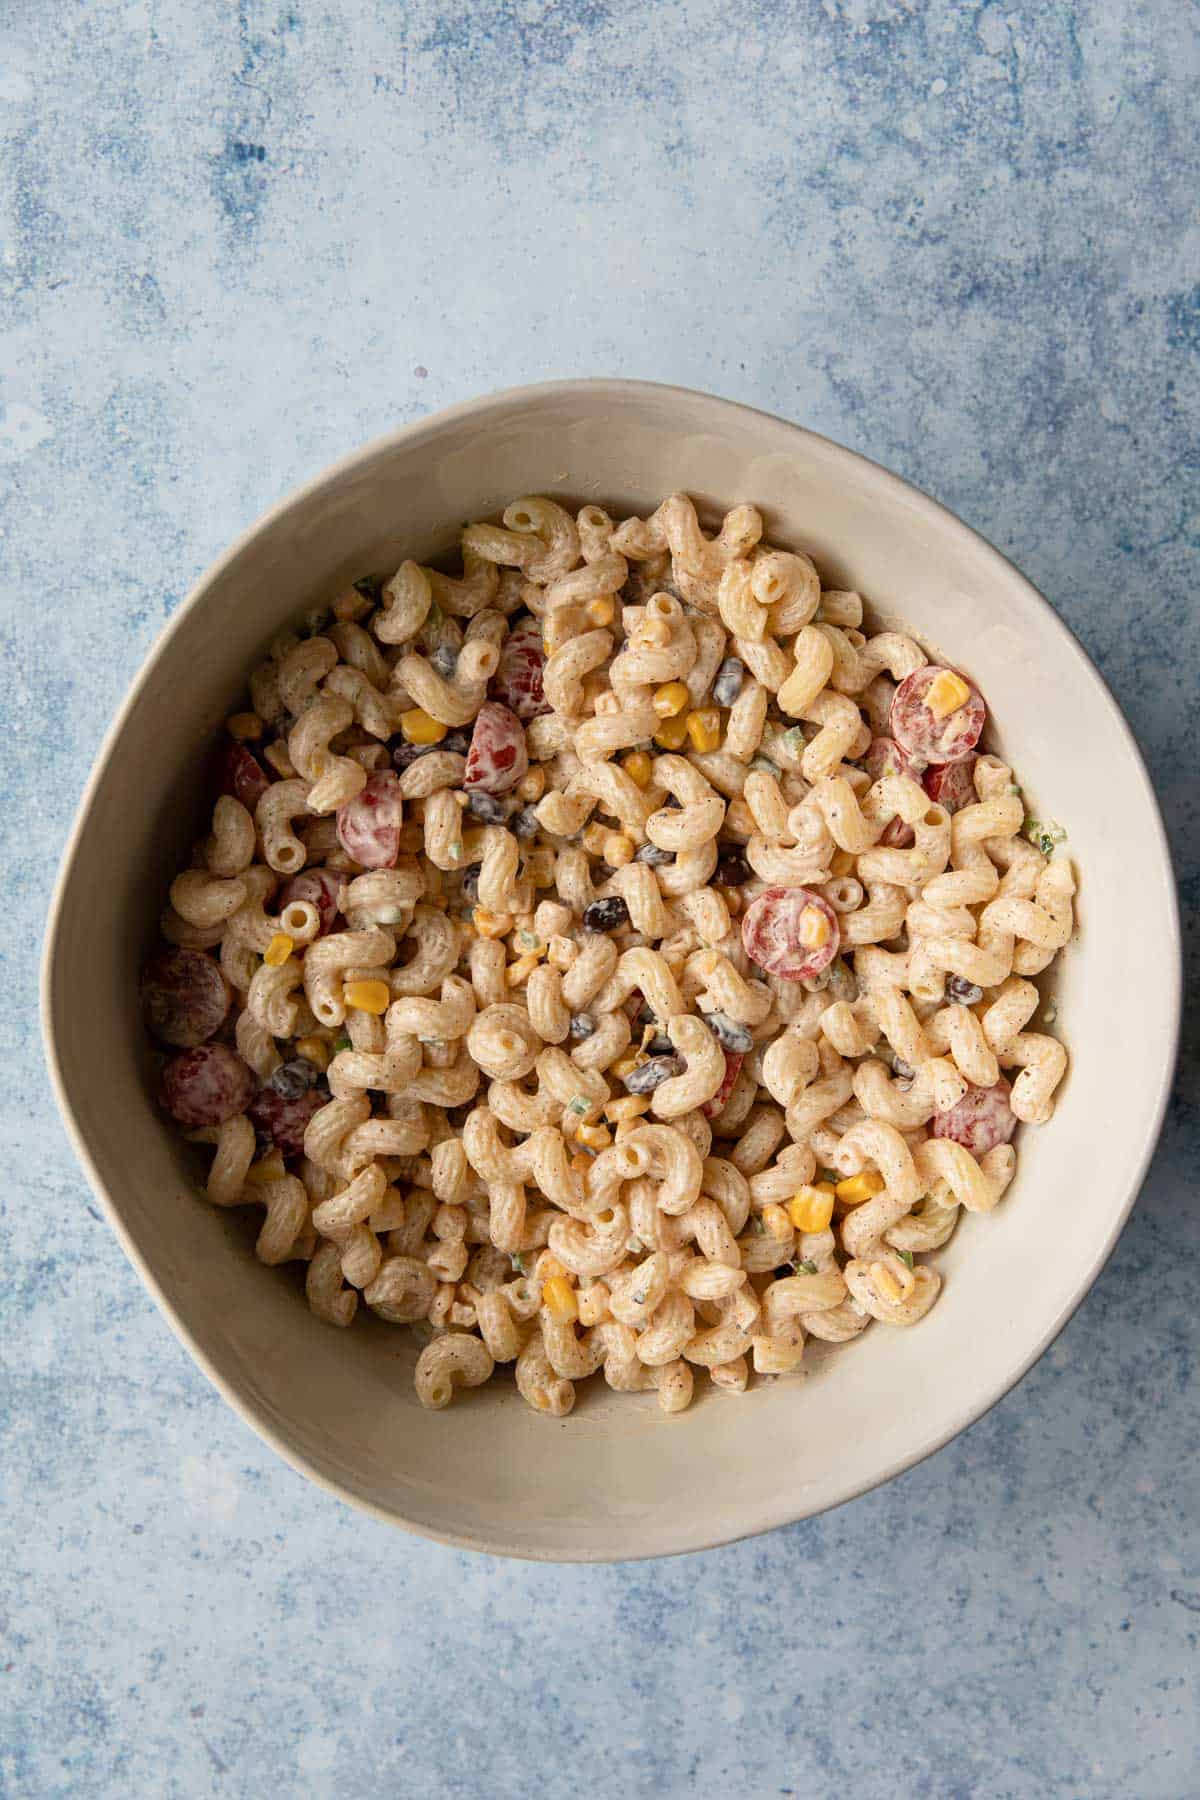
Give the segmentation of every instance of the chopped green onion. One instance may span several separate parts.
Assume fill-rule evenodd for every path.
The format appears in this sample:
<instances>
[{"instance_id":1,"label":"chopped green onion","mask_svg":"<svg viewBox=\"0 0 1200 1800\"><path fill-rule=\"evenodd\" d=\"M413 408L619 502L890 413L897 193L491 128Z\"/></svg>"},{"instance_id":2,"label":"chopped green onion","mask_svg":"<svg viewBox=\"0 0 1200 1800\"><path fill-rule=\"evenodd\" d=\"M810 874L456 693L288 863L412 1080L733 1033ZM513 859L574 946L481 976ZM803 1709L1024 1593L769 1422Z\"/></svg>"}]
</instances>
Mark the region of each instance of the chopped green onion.
<instances>
[{"instance_id":1,"label":"chopped green onion","mask_svg":"<svg viewBox=\"0 0 1200 1800\"><path fill-rule=\"evenodd\" d=\"M523 930L518 933L518 941L521 947L529 949L537 948L541 942L537 933Z\"/></svg>"},{"instance_id":2,"label":"chopped green onion","mask_svg":"<svg viewBox=\"0 0 1200 1800\"><path fill-rule=\"evenodd\" d=\"M512 1266L518 1273L523 1274L525 1273L524 1263L522 1254L517 1254L511 1255L510 1260Z\"/></svg>"},{"instance_id":3,"label":"chopped green onion","mask_svg":"<svg viewBox=\"0 0 1200 1800\"><path fill-rule=\"evenodd\" d=\"M1046 856L1050 856L1057 845L1067 841L1067 831L1055 822L1044 822L1027 817L1024 828L1024 836Z\"/></svg>"},{"instance_id":4,"label":"chopped green onion","mask_svg":"<svg viewBox=\"0 0 1200 1800\"><path fill-rule=\"evenodd\" d=\"M584 1095L576 1095L569 1101L566 1109L578 1117L585 1116L589 1109L589 1103Z\"/></svg>"},{"instance_id":5,"label":"chopped green onion","mask_svg":"<svg viewBox=\"0 0 1200 1800\"><path fill-rule=\"evenodd\" d=\"M351 1040L347 1035L335 1040L334 1047L335 1052L339 1052L343 1050L348 1050L352 1048Z\"/></svg>"},{"instance_id":6,"label":"chopped green onion","mask_svg":"<svg viewBox=\"0 0 1200 1800\"><path fill-rule=\"evenodd\" d=\"M914 1269L914 1260L913 1255L910 1251L904 1250L899 1250L896 1252L900 1259L910 1271Z\"/></svg>"},{"instance_id":7,"label":"chopped green onion","mask_svg":"<svg viewBox=\"0 0 1200 1800\"><path fill-rule=\"evenodd\" d=\"M818 1171L818 1180L829 1183L836 1186L842 1178L838 1173L827 1168L823 1168Z\"/></svg>"},{"instance_id":8,"label":"chopped green onion","mask_svg":"<svg viewBox=\"0 0 1200 1800\"><path fill-rule=\"evenodd\" d=\"M818 1273L816 1263L809 1259L798 1262L795 1266L797 1273L802 1273L808 1275L814 1275Z\"/></svg>"}]
</instances>

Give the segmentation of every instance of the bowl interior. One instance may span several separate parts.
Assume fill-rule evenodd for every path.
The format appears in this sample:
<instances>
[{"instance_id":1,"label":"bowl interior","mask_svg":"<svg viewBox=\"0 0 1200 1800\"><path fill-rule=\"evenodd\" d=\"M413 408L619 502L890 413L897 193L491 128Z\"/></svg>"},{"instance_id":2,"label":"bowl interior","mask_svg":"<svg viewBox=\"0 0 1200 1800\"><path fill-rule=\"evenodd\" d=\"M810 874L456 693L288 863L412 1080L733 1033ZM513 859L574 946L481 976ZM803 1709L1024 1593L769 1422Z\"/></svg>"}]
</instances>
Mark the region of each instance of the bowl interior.
<instances>
[{"instance_id":1,"label":"bowl interior","mask_svg":"<svg viewBox=\"0 0 1200 1800\"><path fill-rule=\"evenodd\" d=\"M46 953L46 1025L52 1065L78 1146L129 1254L192 1353L255 1427L306 1472L407 1527L483 1549L552 1558L618 1558L696 1548L800 1517L851 1496L938 1446L997 1399L1054 1335L1102 1265L1146 1168L1169 1084L1178 1007L1178 948L1171 872L1153 796L1123 721L1089 662L1024 579L970 530L892 475L798 428L710 397L633 383L567 384L497 396L419 424L345 461L259 523L207 576L157 645L98 762L66 861ZM848 1347L813 1357L804 1376L762 1383L738 1400L707 1390L687 1414L664 1420L653 1401L583 1384L572 1416L550 1423L528 1411L507 1381L461 1397L447 1414L426 1414L412 1396L409 1335L370 1320L338 1333L309 1316L294 1272L258 1266L247 1221L212 1209L196 1193L196 1168L149 1101L135 981L171 876L198 827L200 759L272 634L361 573L446 552L461 521L491 513L522 492L551 493L644 513L677 487L712 514L741 499L761 506L772 542L809 551L828 585L859 588L876 620L900 621L975 678L992 708L991 748L1012 761L1034 809L1066 826L1080 884L1078 931L1058 974L1059 1025L1073 1060L1051 1126L1021 1132L1017 1181L994 1215L965 1218L938 1262L946 1287L934 1311L912 1332L875 1326Z\"/></svg>"}]
</instances>

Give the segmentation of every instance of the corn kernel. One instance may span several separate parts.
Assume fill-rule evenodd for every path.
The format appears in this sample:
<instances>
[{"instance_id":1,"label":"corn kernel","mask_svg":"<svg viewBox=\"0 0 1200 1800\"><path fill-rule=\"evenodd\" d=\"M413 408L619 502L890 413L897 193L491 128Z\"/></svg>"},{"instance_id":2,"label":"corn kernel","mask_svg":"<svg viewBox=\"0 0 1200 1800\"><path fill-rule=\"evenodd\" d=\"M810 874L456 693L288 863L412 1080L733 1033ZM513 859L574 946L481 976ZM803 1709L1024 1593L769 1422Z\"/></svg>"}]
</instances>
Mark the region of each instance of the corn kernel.
<instances>
[{"instance_id":1,"label":"corn kernel","mask_svg":"<svg viewBox=\"0 0 1200 1800\"><path fill-rule=\"evenodd\" d=\"M628 1095L614 1100L606 1104L603 1110L605 1118L612 1124L636 1118L649 1111L650 1099L649 1095Z\"/></svg>"},{"instance_id":2,"label":"corn kernel","mask_svg":"<svg viewBox=\"0 0 1200 1800\"><path fill-rule=\"evenodd\" d=\"M611 1065L611 1073L619 1079L623 1079L630 1074L639 1066L641 1059L639 1055L632 1052L625 1053Z\"/></svg>"},{"instance_id":3,"label":"corn kernel","mask_svg":"<svg viewBox=\"0 0 1200 1800\"><path fill-rule=\"evenodd\" d=\"M542 846L528 853L525 859L524 872L537 888L545 888L553 885L556 871L556 852L548 846Z\"/></svg>"},{"instance_id":4,"label":"corn kernel","mask_svg":"<svg viewBox=\"0 0 1200 1800\"><path fill-rule=\"evenodd\" d=\"M717 708L704 708L691 711L687 717L687 735L694 750L699 753L715 751L719 747L721 739L720 713Z\"/></svg>"},{"instance_id":5,"label":"corn kernel","mask_svg":"<svg viewBox=\"0 0 1200 1800\"><path fill-rule=\"evenodd\" d=\"M290 957L294 947L293 939L284 932L277 932L272 936L263 955L264 964L273 968L281 967Z\"/></svg>"},{"instance_id":6,"label":"corn kernel","mask_svg":"<svg viewBox=\"0 0 1200 1800\"><path fill-rule=\"evenodd\" d=\"M509 914L492 912L482 907L476 907L473 912L471 922L480 937L493 939L505 936L512 927L512 918Z\"/></svg>"},{"instance_id":7,"label":"corn kernel","mask_svg":"<svg viewBox=\"0 0 1200 1800\"><path fill-rule=\"evenodd\" d=\"M313 1036L308 1036L297 1041L295 1047L297 1055L314 1065L318 1070L323 1071L327 1068L329 1060L329 1047L323 1039Z\"/></svg>"},{"instance_id":8,"label":"corn kernel","mask_svg":"<svg viewBox=\"0 0 1200 1800\"><path fill-rule=\"evenodd\" d=\"M769 1203L763 1207L761 1216L768 1232L777 1239L785 1239L791 1236L792 1222L787 1211L783 1206L777 1203Z\"/></svg>"},{"instance_id":9,"label":"corn kernel","mask_svg":"<svg viewBox=\"0 0 1200 1800\"><path fill-rule=\"evenodd\" d=\"M546 775L543 765L534 765L526 774L517 785L516 792L518 798L527 803L534 803L541 799L545 791Z\"/></svg>"},{"instance_id":10,"label":"corn kernel","mask_svg":"<svg viewBox=\"0 0 1200 1800\"><path fill-rule=\"evenodd\" d=\"M226 721L226 730L236 741L256 741L262 737L264 728L263 720L254 712L241 712L230 716Z\"/></svg>"},{"instance_id":11,"label":"corn kernel","mask_svg":"<svg viewBox=\"0 0 1200 1800\"><path fill-rule=\"evenodd\" d=\"M614 1141L619 1143L634 1132L643 1129L640 1118L632 1118L619 1121L614 1128Z\"/></svg>"},{"instance_id":12,"label":"corn kernel","mask_svg":"<svg viewBox=\"0 0 1200 1800\"><path fill-rule=\"evenodd\" d=\"M828 942L830 935L830 925L825 915L818 907L806 906L801 915L798 932L800 943L807 948L821 948Z\"/></svg>"},{"instance_id":13,"label":"corn kernel","mask_svg":"<svg viewBox=\"0 0 1200 1800\"><path fill-rule=\"evenodd\" d=\"M414 708L400 714L399 722L402 733L406 740L412 743L422 745L436 744L446 736L447 727L433 718L421 708Z\"/></svg>"},{"instance_id":14,"label":"corn kernel","mask_svg":"<svg viewBox=\"0 0 1200 1800\"><path fill-rule=\"evenodd\" d=\"M902 1290L900 1284L888 1266L880 1260L869 1265L869 1273L876 1292L886 1299L896 1303L902 1299Z\"/></svg>"},{"instance_id":15,"label":"corn kernel","mask_svg":"<svg viewBox=\"0 0 1200 1800\"><path fill-rule=\"evenodd\" d=\"M661 686L653 696L654 709L660 718L666 719L675 718L687 705L690 697L687 687L682 681L676 680Z\"/></svg>"},{"instance_id":16,"label":"corn kernel","mask_svg":"<svg viewBox=\"0 0 1200 1800\"><path fill-rule=\"evenodd\" d=\"M625 833L606 832L601 853L604 861L611 867L615 869L626 866L633 860L635 853L635 844Z\"/></svg>"},{"instance_id":17,"label":"corn kernel","mask_svg":"<svg viewBox=\"0 0 1200 1800\"><path fill-rule=\"evenodd\" d=\"M666 751L678 751L686 741L687 731L686 719L680 716L664 719L654 736L654 743Z\"/></svg>"},{"instance_id":18,"label":"corn kernel","mask_svg":"<svg viewBox=\"0 0 1200 1800\"><path fill-rule=\"evenodd\" d=\"M287 1174L281 1153L274 1149L250 1167L244 1180L250 1185L261 1185L280 1180Z\"/></svg>"},{"instance_id":19,"label":"corn kernel","mask_svg":"<svg viewBox=\"0 0 1200 1800\"><path fill-rule=\"evenodd\" d=\"M611 624L615 613L615 607L613 599L609 595L592 599L586 606L587 617L593 625L602 627Z\"/></svg>"},{"instance_id":20,"label":"corn kernel","mask_svg":"<svg viewBox=\"0 0 1200 1800\"><path fill-rule=\"evenodd\" d=\"M863 1203L882 1191L885 1185L883 1178L875 1171L865 1171L839 1181L836 1185L835 1193L838 1201L844 1205L855 1206Z\"/></svg>"},{"instance_id":21,"label":"corn kernel","mask_svg":"<svg viewBox=\"0 0 1200 1800\"><path fill-rule=\"evenodd\" d=\"M731 800L726 809L725 831L729 835L748 839L757 832L757 826L752 813L747 803L739 797Z\"/></svg>"},{"instance_id":22,"label":"corn kernel","mask_svg":"<svg viewBox=\"0 0 1200 1800\"><path fill-rule=\"evenodd\" d=\"M944 718L960 708L970 698L970 690L966 682L955 671L945 670L936 676L925 695L925 705L935 718Z\"/></svg>"},{"instance_id":23,"label":"corn kernel","mask_svg":"<svg viewBox=\"0 0 1200 1800\"><path fill-rule=\"evenodd\" d=\"M517 987L527 981L529 976L538 966L539 956L534 954L528 954L509 965L506 971L506 981L508 986Z\"/></svg>"},{"instance_id":24,"label":"corn kernel","mask_svg":"<svg viewBox=\"0 0 1200 1800\"><path fill-rule=\"evenodd\" d=\"M262 753L264 758L282 779L291 779L296 778L297 772L288 754L285 741L278 739L265 747Z\"/></svg>"},{"instance_id":25,"label":"corn kernel","mask_svg":"<svg viewBox=\"0 0 1200 1800\"><path fill-rule=\"evenodd\" d=\"M788 1218L798 1231L809 1233L824 1231L829 1225L832 1218L835 1194L832 1184L803 1185L787 1205Z\"/></svg>"},{"instance_id":26,"label":"corn kernel","mask_svg":"<svg viewBox=\"0 0 1200 1800\"><path fill-rule=\"evenodd\" d=\"M578 1306L574 1290L564 1277L557 1277L543 1283L542 1300L553 1319L560 1323L571 1323L578 1317Z\"/></svg>"},{"instance_id":27,"label":"corn kernel","mask_svg":"<svg viewBox=\"0 0 1200 1800\"><path fill-rule=\"evenodd\" d=\"M365 979L346 983L343 989L343 1000L346 1007L377 1015L385 1013L391 1001L391 991L387 982L381 979Z\"/></svg>"},{"instance_id":28,"label":"corn kernel","mask_svg":"<svg viewBox=\"0 0 1200 1800\"><path fill-rule=\"evenodd\" d=\"M604 852L604 846L609 834L604 827L598 824L593 824L583 832L581 841L584 849L591 855L602 857Z\"/></svg>"},{"instance_id":29,"label":"corn kernel","mask_svg":"<svg viewBox=\"0 0 1200 1800\"><path fill-rule=\"evenodd\" d=\"M621 766L639 788L645 788L650 782L652 771L652 761L647 752L635 751L625 758Z\"/></svg>"},{"instance_id":30,"label":"corn kernel","mask_svg":"<svg viewBox=\"0 0 1200 1800\"><path fill-rule=\"evenodd\" d=\"M579 1290L576 1297L579 1320L583 1326L588 1327L607 1321L611 1316L609 1305L611 1291L603 1281L593 1281L589 1287Z\"/></svg>"},{"instance_id":31,"label":"corn kernel","mask_svg":"<svg viewBox=\"0 0 1200 1800\"><path fill-rule=\"evenodd\" d=\"M635 633L636 639L641 643L655 647L662 648L669 644L671 633L670 626L667 620L659 617L649 616L643 618Z\"/></svg>"},{"instance_id":32,"label":"corn kernel","mask_svg":"<svg viewBox=\"0 0 1200 1800\"><path fill-rule=\"evenodd\" d=\"M578 1141L590 1149L598 1151L609 1147L612 1142L611 1134L605 1126L597 1124L581 1124L576 1128L575 1135Z\"/></svg>"},{"instance_id":33,"label":"corn kernel","mask_svg":"<svg viewBox=\"0 0 1200 1800\"><path fill-rule=\"evenodd\" d=\"M550 942L548 953L548 959L551 965L562 972L568 970L578 958L579 947L573 940L561 935L555 935Z\"/></svg>"},{"instance_id":34,"label":"corn kernel","mask_svg":"<svg viewBox=\"0 0 1200 1800\"><path fill-rule=\"evenodd\" d=\"M533 1272L534 1278L541 1282L545 1282L566 1276L566 1270L559 1260L547 1249L540 1252L534 1265Z\"/></svg>"}]
</instances>

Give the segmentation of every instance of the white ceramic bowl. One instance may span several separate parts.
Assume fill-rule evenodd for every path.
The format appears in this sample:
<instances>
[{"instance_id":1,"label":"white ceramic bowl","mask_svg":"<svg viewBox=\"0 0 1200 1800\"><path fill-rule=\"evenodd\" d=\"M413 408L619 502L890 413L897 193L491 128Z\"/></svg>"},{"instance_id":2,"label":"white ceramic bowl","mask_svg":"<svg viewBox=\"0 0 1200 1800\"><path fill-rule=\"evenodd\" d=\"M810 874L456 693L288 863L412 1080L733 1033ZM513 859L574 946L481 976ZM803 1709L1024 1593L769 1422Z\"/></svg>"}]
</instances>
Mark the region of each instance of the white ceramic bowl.
<instances>
[{"instance_id":1,"label":"white ceramic bowl","mask_svg":"<svg viewBox=\"0 0 1200 1800\"><path fill-rule=\"evenodd\" d=\"M535 1558L602 1560L693 1550L778 1526L842 1502L916 1463L975 1420L1023 1374L1063 1326L1107 1259L1148 1166L1169 1092L1180 1004L1178 927L1169 855L1153 794L1134 741L1097 672L1053 612L1011 564L946 510L881 468L791 424L703 394L635 382L558 383L491 396L407 427L345 459L263 517L204 577L164 631L111 730L82 802L52 908L44 965L44 1017L50 1069L81 1160L132 1262L192 1355L238 1412L294 1466L375 1515L452 1544ZM1060 1026L1073 1060L1050 1126L1021 1130L1018 1180L994 1215L966 1218L937 1262L947 1279L939 1305L912 1331L876 1327L794 1379L761 1384L739 1399L707 1390L685 1415L664 1419L653 1403L586 1384L572 1416L553 1423L533 1414L503 1380L461 1396L447 1413L425 1413L412 1395L409 1335L370 1319L338 1333L311 1317L287 1271L261 1268L238 1219L198 1199L190 1156L148 1097L136 980L170 878L199 826L198 760L273 633L361 573L447 552L460 525L530 491L645 513L674 488L689 491L704 510L750 499L765 511L771 541L811 552L829 585L860 589L878 617L901 621L975 678L990 704L993 748L1013 762L1036 809L1066 824L1080 880L1078 933L1060 963Z\"/></svg>"}]
</instances>

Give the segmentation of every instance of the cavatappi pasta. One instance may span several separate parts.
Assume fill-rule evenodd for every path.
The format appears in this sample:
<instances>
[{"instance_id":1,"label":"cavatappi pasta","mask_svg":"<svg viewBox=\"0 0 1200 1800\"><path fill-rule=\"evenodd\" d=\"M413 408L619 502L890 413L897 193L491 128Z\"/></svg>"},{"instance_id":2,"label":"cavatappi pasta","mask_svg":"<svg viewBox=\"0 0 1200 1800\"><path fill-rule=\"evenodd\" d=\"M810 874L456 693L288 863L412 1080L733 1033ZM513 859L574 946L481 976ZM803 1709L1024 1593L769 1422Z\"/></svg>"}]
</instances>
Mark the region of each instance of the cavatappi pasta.
<instances>
[{"instance_id":1,"label":"cavatappi pasta","mask_svg":"<svg viewBox=\"0 0 1200 1800\"><path fill-rule=\"evenodd\" d=\"M212 826L171 888L160 952L142 978L148 1027L173 1053L161 1071L161 1104L208 1154L207 1197L215 1206L261 1206L260 1260L306 1264L306 1297L319 1320L345 1328L361 1307L421 1333L416 1394L435 1410L506 1363L533 1409L562 1417L588 1375L684 1410L699 1370L722 1392L799 1369L808 1337L843 1344L871 1324L913 1325L939 1297L936 1253L961 1215L995 1207L1013 1178L1015 1126L1048 1120L1067 1053L1034 1023L1040 975L1072 935L1074 880L1053 828L1029 822L1010 768L978 748L986 707L966 675L933 663L910 636L867 630L858 594L824 589L808 556L767 546L757 509L739 504L709 536L687 496L675 493L645 520L528 497L463 532L459 576L405 563L386 581L364 580L270 647L217 755Z\"/></svg>"}]
</instances>

